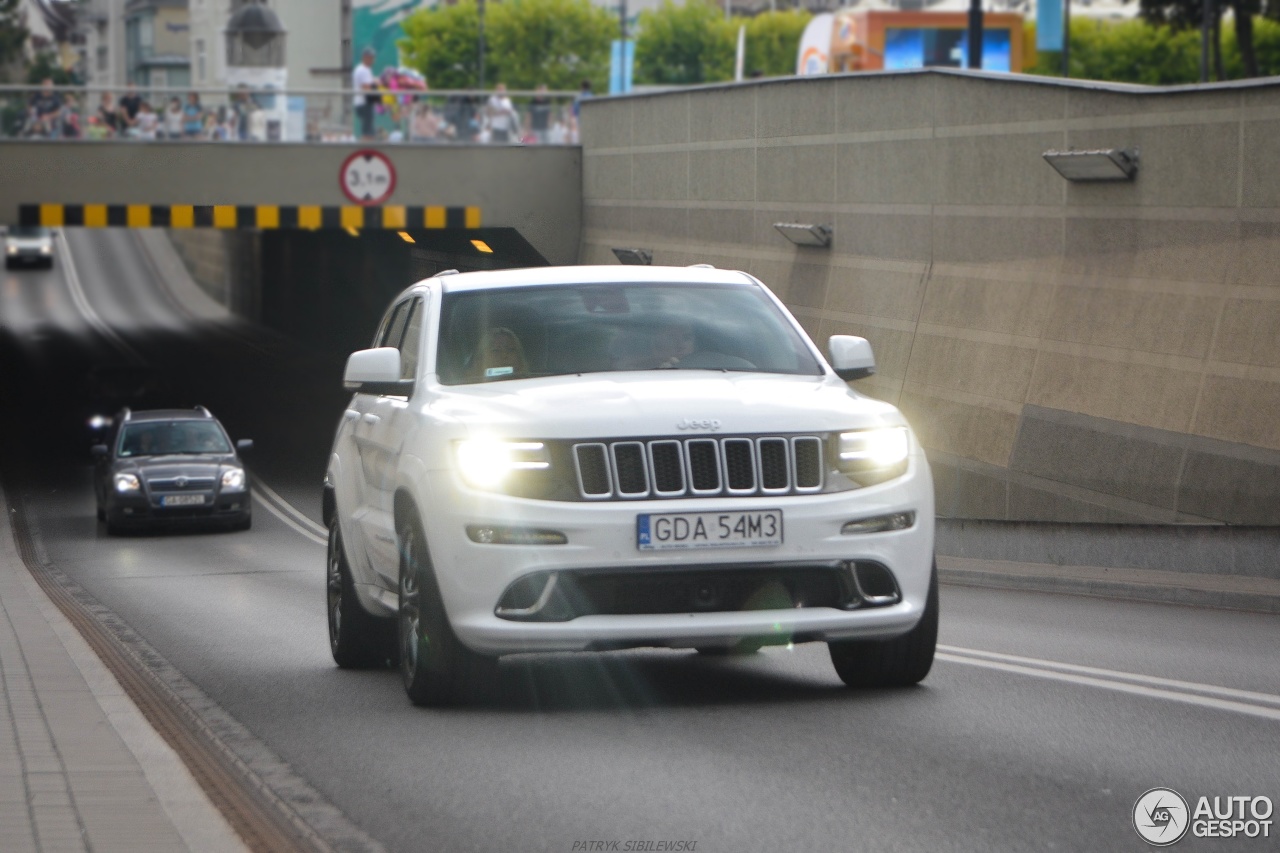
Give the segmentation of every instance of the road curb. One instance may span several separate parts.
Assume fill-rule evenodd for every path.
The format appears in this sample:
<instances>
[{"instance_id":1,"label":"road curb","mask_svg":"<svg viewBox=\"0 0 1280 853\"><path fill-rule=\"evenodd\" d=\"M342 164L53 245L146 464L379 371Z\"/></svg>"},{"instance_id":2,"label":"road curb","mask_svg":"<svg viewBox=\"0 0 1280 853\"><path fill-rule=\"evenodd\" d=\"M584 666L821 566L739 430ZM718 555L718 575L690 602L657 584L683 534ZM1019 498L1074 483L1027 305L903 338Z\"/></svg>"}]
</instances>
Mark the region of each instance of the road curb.
<instances>
[{"instance_id":1,"label":"road curb","mask_svg":"<svg viewBox=\"0 0 1280 853\"><path fill-rule=\"evenodd\" d=\"M938 556L939 582L949 585L1068 594L1276 614L1280 613L1280 581L1236 575L1216 575L1137 569L1119 569L1002 562Z\"/></svg>"}]
</instances>

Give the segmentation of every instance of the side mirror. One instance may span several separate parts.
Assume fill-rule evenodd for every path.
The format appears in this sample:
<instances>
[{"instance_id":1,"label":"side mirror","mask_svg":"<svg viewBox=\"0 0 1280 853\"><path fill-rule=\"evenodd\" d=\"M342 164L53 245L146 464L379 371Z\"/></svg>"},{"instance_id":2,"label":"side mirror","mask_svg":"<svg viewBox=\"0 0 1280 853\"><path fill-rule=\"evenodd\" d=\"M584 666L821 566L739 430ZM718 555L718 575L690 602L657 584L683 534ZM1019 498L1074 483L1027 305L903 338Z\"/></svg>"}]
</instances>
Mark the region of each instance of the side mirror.
<instances>
[{"instance_id":1,"label":"side mirror","mask_svg":"<svg viewBox=\"0 0 1280 853\"><path fill-rule=\"evenodd\" d=\"M108 446L101 444L91 446L90 453L95 460L101 460L107 458L110 454Z\"/></svg>"},{"instance_id":2,"label":"side mirror","mask_svg":"<svg viewBox=\"0 0 1280 853\"><path fill-rule=\"evenodd\" d=\"M847 335L832 335L828 343L828 350L832 366L836 374L847 382L868 377L876 372L875 361L871 346L865 338Z\"/></svg>"},{"instance_id":3,"label":"side mirror","mask_svg":"<svg viewBox=\"0 0 1280 853\"><path fill-rule=\"evenodd\" d=\"M413 380L401 380L401 355L398 349L391 347L382 347L354 352L349 356L344 373L344 389L358 393L409 396L413 389Z\"/></svg>"},{"instance_id":4,"label":"side mirror","mask_svg":"<svg viewBox=\"0 0 1280 853\"><path fill-rule=\"evenodd\" d=\"M253 451L254 443L252 439L242 439L236 441L235 444L237 451L242 453L244 452Z\"/></svg>"}]
</instances>

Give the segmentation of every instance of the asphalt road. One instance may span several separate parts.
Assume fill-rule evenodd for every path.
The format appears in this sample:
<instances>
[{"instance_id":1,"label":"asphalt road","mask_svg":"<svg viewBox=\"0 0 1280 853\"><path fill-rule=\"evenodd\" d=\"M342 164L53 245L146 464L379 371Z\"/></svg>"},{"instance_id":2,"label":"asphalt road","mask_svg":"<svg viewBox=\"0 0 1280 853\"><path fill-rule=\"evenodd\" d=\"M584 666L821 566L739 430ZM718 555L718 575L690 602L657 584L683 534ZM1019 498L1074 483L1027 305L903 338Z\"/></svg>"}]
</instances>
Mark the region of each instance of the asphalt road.
<instances>
[{"instance_id":1,"label":"asphalt road","mask_svg":"<svg viewBox=\"0 0 1280 853\"><path fill-rule=\"evenodd\" d=\"M479 708L428 710L410 706L394 671L348 672L335 668L327 650L318 496L325 452L343 402L337 381L343 353L311 354L250 326L195 321L176 304L128 231L67 231L74 270L4 272L0 289L0 421L11 475L36 523L50 560L141 634L153 647L355 823L390 850L567 851L592 849L657 850L664 840L695 851L978 850L1143 850L1130 816L1140 794L1164 785L1189 798L1280 794L1280 617L1028 593L943 587L940 659L921 687L856 693L841 686L821 645L804 645L728 659L656 649L589 655L516 656L502 661L502 700ZM293 511L257 502L251 532L188 532L109 538L94 516L84 417L117 401L92 371L103 364L139 367L139 406L208 404L236 437L256 439L251 466ZM1280 849L1278 815L1269 839L1183 839L1176 849L1261 851Z\"/></svg>"}]
</instances>

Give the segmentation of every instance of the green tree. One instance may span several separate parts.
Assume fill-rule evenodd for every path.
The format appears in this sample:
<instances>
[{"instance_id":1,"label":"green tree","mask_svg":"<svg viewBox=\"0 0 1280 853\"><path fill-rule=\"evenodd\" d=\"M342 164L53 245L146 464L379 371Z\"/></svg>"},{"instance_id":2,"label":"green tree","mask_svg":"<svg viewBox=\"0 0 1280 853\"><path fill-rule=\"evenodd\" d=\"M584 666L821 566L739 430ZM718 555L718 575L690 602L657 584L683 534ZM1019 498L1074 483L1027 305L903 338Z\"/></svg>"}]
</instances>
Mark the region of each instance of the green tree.
<instances>
[{"instance_id":1,"label":"green tree","mask_svg":"<svg viewBox=\"0 0 1280 853\"><path fill-rule=\"evenodd\" d=\"M22 57L22 51L29 34L25 24L25 15L22 0L0 0L0 79L6 74L6 69Z\"/></svg>"},{"instance_id":2,"label":"green tree","mask_svg":"<svg viewBox=\"0 0 1280 853\"><path fill-rule=\"evenodd\" d=\"M479 61L478 51L479 19L475 0L461 0L455 5L420 10L405 18L402 25L406 37L398 42L405 62L423 73L433 88L458 89L475 87L478 81ZM493 79L489 72L490 63L486 61L486 80Z\"/></svg>"},{"instance_id":3,"label":"green tree","mask_svg":"<svg viewBox=\"0 0 1280 853\"><path fill-rule=\"evenodd\" d=\"M1072 21L1070 31L1070 74L1071 78L1158 85L1189 83L1198 80L1199 38L1197 33L1186 29L1179 30L1167 25L1155 26L1140 20L1113 22L1084 19ZM1040 54L1038 66L1027 70L1031 73L1055 76L1061 74L1060 53Z\"/></svg>"},{"instance_id":4,"label":"green tree","mask_svg":"<svg viewBox=\"0 0 1280 853\"><path fill-rule=\"evenodd\" d=\"M612 13L585 0L510 0L485 4L485 82L504 82L514 89L531 89L541 82L553 89L576 89L584 78L599 82L608 77L610 42L618 28ZM403 21L405 36L399 43L406 62L423 73L433 88L454 89L476 87L478 80L478 51L479 21L476 0L462 0L457 5L418 10Z\"/></svg>"},{"instance_id":5,"label":"green tree","mask_svg":"<svg viewBox=\"0 0 1280 853\"><path fill-rule=\"evenodd\" d=\"M795 72L799 42L804 29L812 17L810 13L797 9L765 12L745 21L746 31L746 49L744 72L749 73L758 70L769 76L789 75ZM735 32L740 21L735 20Z\"/></svg>"},{"instance_id":6,"label":"green tree","mask_svg":"<svg viewBox=\"0 0 1280 853\"><path fill-rule=\"evenodd\" d=\"M736 46L737 25L725 19L721 9L702 0L689 0L684 6L676 6L669 0L665 0L658 9L644 11L639 15L635 49L635 79L638 84L692 84L732 80Z\"/></svg>"},{"instance_id":7,"label":"green tree","mask_svg":"<svg viewBox=\"0 0 1280 853\"><path fill-rule=\"evenodd\" d=\"M493 76L486 79L501 80L514 89L532 89L541 82L553 89L577 89L584 78L603 84L609 73L611 40L617 36L618 24L613 14L587 0L506 0L488 6L486 28Z\"/></svg>"},{"instance_id":8,"label":"green tree","mask_svg":"<svg viewBox=\"0 0 1280 853\"><path fill-rule=\"evenodd\" d=\"M56 54L51 50L43 50L37 54L26 70L26 82L32 84L42 83L46 79L51 79L55 85L76 85L81 82L75 73L64 68L60 63Z\"/></svg>"}]
</instances>

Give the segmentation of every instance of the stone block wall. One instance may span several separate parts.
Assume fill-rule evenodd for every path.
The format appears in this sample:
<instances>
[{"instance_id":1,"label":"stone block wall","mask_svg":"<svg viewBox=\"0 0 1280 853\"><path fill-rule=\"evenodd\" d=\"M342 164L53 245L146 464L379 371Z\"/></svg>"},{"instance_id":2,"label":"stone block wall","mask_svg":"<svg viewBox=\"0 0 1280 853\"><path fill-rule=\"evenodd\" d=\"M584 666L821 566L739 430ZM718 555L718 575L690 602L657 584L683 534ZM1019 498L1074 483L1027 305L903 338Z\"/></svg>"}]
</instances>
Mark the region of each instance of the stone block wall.
<instances>
[{"instance_id":1,"label":"stone block wall","mask_svg":"<svg viewBox=\"0 0 1280 853\"><path fill-rule=\"evenodd\" d=\"M855 387L901 406L930 453L942 516L1013 521L1280 524L1280 168L1280 85L1274 81L1173 89L1112 86L956 71L926 70L769 81L591 101L582 106L584 185L582 262L614 263L611 246L650 248L658 264L708 263L752 272L777 292L821 345L831 333L861 334L875 347L880 372ZM1043 160L1044 150L1136 146L1141 169L1133 182L1071 184ZM835 228L832 249L796 248L772 228L779 221L823 223Z\"/></svg>"}]
</instances>

